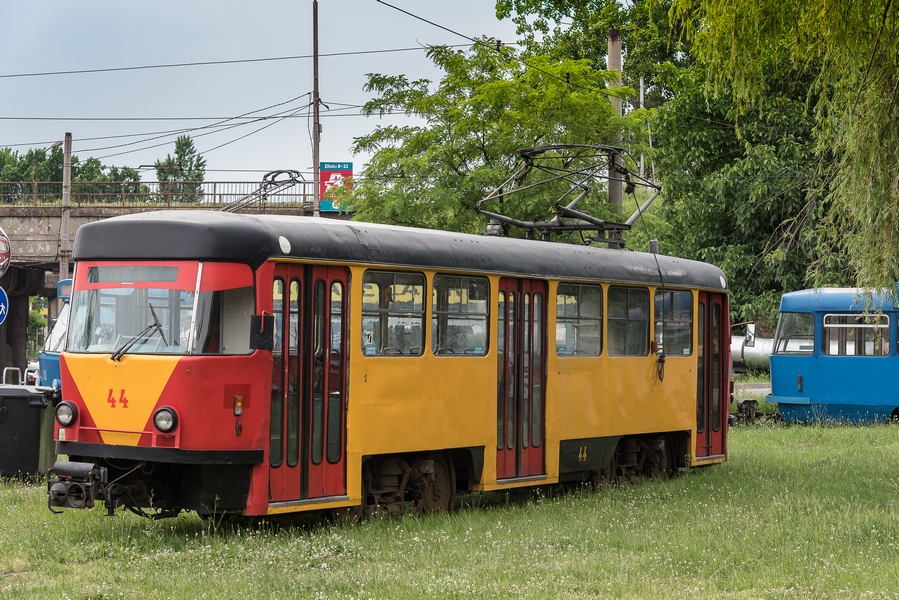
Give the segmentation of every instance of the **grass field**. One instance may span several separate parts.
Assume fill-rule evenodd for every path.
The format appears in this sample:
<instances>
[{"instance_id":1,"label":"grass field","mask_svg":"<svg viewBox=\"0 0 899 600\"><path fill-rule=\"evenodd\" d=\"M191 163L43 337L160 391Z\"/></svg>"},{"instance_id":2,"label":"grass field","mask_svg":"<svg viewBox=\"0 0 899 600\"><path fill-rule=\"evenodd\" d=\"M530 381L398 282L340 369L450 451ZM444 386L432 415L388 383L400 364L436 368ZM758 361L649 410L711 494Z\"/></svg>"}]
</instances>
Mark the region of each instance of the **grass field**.
<instances>
[{"instance_id":1,"label":"grass field","mask_svg":"<svg viewBox=\"0 0 899 600\"><path fill-rule=\"evenodd\" d=\"M191 515L155 522L121 512L109 519L102 509L53 515L47 510L43 484L2 481L0 490L0 598L94 599L147 598L760 598L899 598L899 430L896 426L840 427L767 425L734 427L730 439L730 461L725 465L685 473L671 480L603 490L544 488L535 492L461 497L461 508L452 514L367 521L361 524L334 524L315 519L268 521L246 528L220 527Z\"/></svg>"}]
</instances>

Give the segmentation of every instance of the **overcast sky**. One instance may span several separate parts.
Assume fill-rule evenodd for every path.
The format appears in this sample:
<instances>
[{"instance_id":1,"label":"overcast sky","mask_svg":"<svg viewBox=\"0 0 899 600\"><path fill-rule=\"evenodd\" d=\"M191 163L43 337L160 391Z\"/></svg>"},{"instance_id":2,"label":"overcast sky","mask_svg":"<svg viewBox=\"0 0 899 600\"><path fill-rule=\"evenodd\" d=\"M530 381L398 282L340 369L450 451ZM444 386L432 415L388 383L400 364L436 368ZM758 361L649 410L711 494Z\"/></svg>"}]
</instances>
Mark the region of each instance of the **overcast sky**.
<instances>
[{"instance_id":1,"label":"overcast sky","mask_svg":"<svg viewBox=\"0 0 899 600\"><path fill-rule=\"evenodd\" d=\"M138 168L174 153L174 139L180 133L190 135L207 162L207 181L258 181L266 171L281 169L310 170L312 165L311 118L307 118L313 83L312 0L274 0L236 1L157 0L147 3L114 0L5 2L0 7L0 145L24 153L31 147L47 147L72 132L74 154L81 160L96 156L103 164ZM440 77L422 51L380 52L439 44L466 44L466 39L375 0L319 0L319 89L323 103L321 161L352 161L358 173L368 157L350 154L353 138L368 133L384 121L358 116L359 106L371 98L363 89L367 73L404 74L411 79ZM494 0L411 1L386 0L389 4L468 37L491 36L511 43L515 38L514 23L496 20ZM137 69L132 67L241 61L225 64ZM290 115L295 117L251 122L246 117ZM155 180L152 170L143 178ZM89 73L59 72L109 70Z\"/></svg>"}]
</instances>

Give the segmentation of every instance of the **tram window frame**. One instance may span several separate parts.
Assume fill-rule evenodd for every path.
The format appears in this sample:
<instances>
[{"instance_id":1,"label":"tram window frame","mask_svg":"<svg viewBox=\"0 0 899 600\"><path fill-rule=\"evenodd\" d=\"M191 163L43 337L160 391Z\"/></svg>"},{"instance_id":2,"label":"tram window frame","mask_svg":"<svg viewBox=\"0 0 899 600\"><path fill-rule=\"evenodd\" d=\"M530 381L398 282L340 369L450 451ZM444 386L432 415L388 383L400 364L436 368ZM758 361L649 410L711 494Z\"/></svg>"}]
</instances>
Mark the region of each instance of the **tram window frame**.
<instances>
[{"instance_id":1,"label":"tram window frame","mask_svg":"<svg viewBox=\"0 0 899 600\"><path fill-rule=\"evenodd\" d=\"M607 344L609 355L615 357L630 357L647 356L649 351L650 296L648 288L642 287L608 286L607 325ZM633 314L639 310L641 314Z\"/></svg>"},{"instance_id":2,"label":"tram window frame","mask_svg":"<svg viewBox=\"0 0 899 600\"><path fill-rule=\"evenodd\" d=\"M250 346L250 321L255 305L255 289L251 286L207 292L202 290L197 299L197 328L196 337L197 347L191 350L193 354L216 355L247 355L252 353Z\"/></svg>"},{"instance_id":3,"label":"tram window frame","mask_svg":"<svg viewBox=\"0 0 899 600\"><path fill-rule=\"evenodd\" d=\"M440 356L485 356L488 350L490 285L488 278L446 274L435 274L431 287L432 292L431 349L434 354ZM454 291L457 298L456 303L450 300Z\"/></svg>"},{"instance_id":4,"label":"tram window frame","mask_svg":"<svg viewBox=\"0 0 899 600\"><path fill-rule=\"evenodd\" d=\"M288 358L283 332L283 312L286 305L285 280L281 277L276 277L273 282L272 289L274 325L274 340L272 352L273 364L272 375L273 379L271 393L270 411L269 452L269 462L271 467L275 468L280 466L284 460L283 441L283 395L284 375L283 368L284 360Z\"/></svg>"},{"instance_id":5,"label":"tram window frame","mask_svg":"<svg viewBox=\"0 0 899 600\"><path fill-rule=\"evenodd\" d=\"M889 315L883 314L833 313L823 315L822 328L822 353L827 356L844 356L883 357L889 355L890 323ZM857 352L860 346L863 352Z\"/></svg>"},{"instance_id":6,"label":"tram window frame","mask_svg":"<svg viewBox=\"0 0 899 600\"><path fill-rule=\"evenodd\" d=\"M343 441L345 405L344 379L345 375L345 360L343 348L344 330L346 320L345 309L346 286L343 281L336 280L331 282L329 297L330 306L329 311L330 320L327 344L328 348L328 363L326 367L328 371L328 403L326 419L326 457L329 464L338 464L343 458L344 441Z\"/></svg>"},{"instance_id":7,"label":"tram window frame","mask_svg":"<svg viewBox=\"0 0 899 600\"><path fill-rule=\"evenodd\" d=\"M603 290L601 286L569 283L560 283L557 288L556 295L556 352L559 357L567 357L584 356L597 357L602 355L603 345Z\"/></svg>"},{"instance_id":8,"label":"tram window frame","mask_svg":"<svg viewBox=\"0 0 899 600\"><path fill-rule=\"evenodd\" d=\"M773 354L798 355L813 355L815 346L815 314L806 312L781 312L778 321L775 337Z\"/></svg>"},{"instance_id":9,"label":"tram window frame","mask_svg":"<svg viewBox=\"0 0 899 600\"><path fill-rule=\"evenodd\" d=\"M366 356L421 356L424 349L427 283L424 273L409 271L370 270L364 271L362 283L362 308L361 349ZM401 303L396 299L410 294L412 299ZM376 299L376 303L366 302L372 296Z\"/></svg>"},{"instance_id":10,"label":"tram window frame","mask_svg":"<svg viewBox=\"0 0 899 600\"><path fill-rule=\"evenodd\" d=\"M658 346L658 351L669 357L691 356L693 351L693 341L692 337L693 323L693 295L692 291L660 289L655 291L654 300L654 310L655 328L654 339ZM664 340L668 340L667 347Z\"/></svg>"}]
</instances>

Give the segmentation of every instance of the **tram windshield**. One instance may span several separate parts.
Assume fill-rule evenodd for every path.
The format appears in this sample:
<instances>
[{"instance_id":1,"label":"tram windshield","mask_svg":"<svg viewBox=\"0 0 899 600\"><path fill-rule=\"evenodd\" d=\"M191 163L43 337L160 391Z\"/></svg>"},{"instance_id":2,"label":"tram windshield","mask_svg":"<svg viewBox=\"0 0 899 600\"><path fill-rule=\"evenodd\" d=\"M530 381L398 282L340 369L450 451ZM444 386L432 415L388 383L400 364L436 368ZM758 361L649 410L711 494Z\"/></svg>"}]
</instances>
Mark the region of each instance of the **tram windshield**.
<instances>
[{"instance_id":1,"label":"tram windshield","mask_svg":"<svg viewBox=\"0 0 899 600\"><path fill-rule=\"evenodd\" d=\"M79 264L71 304L67 352L109 354L117 361L127 354L249 354L250 320L254 310L252 271L246 264L179 262L110 262Z\"/></svg>"},{"instance_id":2,"label":"tram windshield","mask_svg":"<svg viewBox=\"0 0 899 600\"><path fill-rule=\"evenodd\" d=\"M66 332L68 324L69 314L69 305L67 301L63 306L56 321L42 348L43 352L50 352L57 353L62 350L66 339Z\"/></svg>"}]
</instances>

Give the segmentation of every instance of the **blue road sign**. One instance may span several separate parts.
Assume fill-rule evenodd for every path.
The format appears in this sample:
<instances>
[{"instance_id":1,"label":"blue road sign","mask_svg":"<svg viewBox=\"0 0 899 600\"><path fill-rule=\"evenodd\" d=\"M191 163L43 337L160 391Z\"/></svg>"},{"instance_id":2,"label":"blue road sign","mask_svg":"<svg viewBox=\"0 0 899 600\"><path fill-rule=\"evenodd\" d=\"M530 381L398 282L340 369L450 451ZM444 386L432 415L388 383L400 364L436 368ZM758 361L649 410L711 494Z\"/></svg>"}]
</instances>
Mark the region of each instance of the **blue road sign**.
<instances>
[{"instance_id":1,"label":"blue road sign","mask_svg":"<svg viewBox=\"0 0 899 600\"><path fill-rule=\"evenodd\" d=\"M4 322L7 316L9 309L9 300L7 295L4 289L0 286L0 325Z\"/></svg>"}]
</instances>

